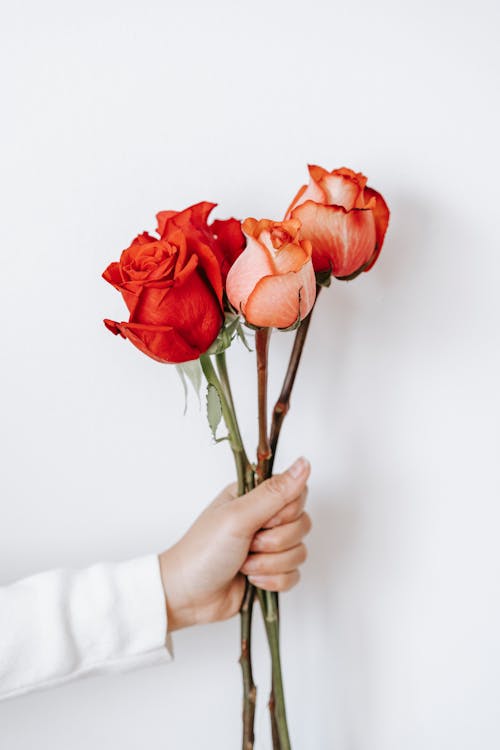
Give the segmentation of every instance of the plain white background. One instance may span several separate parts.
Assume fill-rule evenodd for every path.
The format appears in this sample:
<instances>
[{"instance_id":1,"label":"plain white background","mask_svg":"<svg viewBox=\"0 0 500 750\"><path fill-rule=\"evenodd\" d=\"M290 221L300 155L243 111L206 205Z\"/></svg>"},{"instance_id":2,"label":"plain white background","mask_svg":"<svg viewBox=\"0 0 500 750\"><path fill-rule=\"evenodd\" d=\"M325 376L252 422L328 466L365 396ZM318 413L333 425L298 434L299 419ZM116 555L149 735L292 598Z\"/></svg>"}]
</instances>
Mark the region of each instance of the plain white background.
<instances>
[{"instance_id":1,"label":"plain white background","mask_svg":"<svg viewBox=\"0 0 500 750\"><path fill-rule=\"evenodd\" d=\"M281 468L302 452L313 461L309 509L315 525L301 585L283 599L283 646L293 747L302 750L494 750L500 743L499 467L499 405L498 59L499 12L494 2L278 2L26 1L1 6L1 371L0 583L44 569L122 559L160 550L172 543L234 472L226 444L214 446L194 398L184 418L181 385L174 370L151 361L104 329L102 317L123 319L124 303L99 275L140 230L154 229L154 212L205 200L219 201L218 216L280 217L312 162L331 168L345 165L363 171L388 200L393 216L384 249L375 270L350 284L336 283L320 300L277 463ZM95 678L0 705L0 743L8 750L28 750L41 744L54 750L162 748L232 750L240 745L240 677L238 663L238 621L175 634L176 663L123 676ZM250 448L256 444L253 357L236 345L230 363ZM257 675L261 693L256 748L270 748L265 703L269 675L262 632L256 628ZM292 338L280 333L273 340L272 394L276 392Z\"/></svg>"}]
</instances>

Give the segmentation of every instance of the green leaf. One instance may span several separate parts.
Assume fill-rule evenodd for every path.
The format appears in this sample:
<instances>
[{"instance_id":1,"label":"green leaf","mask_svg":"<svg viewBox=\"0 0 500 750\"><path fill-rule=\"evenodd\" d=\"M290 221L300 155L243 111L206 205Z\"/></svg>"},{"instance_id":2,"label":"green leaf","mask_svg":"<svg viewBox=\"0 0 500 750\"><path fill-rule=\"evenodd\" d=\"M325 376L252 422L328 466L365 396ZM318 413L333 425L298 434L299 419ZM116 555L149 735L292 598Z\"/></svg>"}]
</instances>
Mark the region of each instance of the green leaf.
<instances>
[{"instance_id":1,"label":"green leaf","mask_svg":"<svg viewBox=\"0 0 500 750\"><path fill-rule=\"evenodd\" d=\"M186 414L188 402L188 390L187 379L190 382L197 396L199 404L200 402L200 391L202 379L202 372L199 359L196 359L176 365L177 372L179 373L184 389L185 404L184 411L184 415Z\"/></svg>"},{"instance_id":2,"label":"green leaf","mask_svg":"<svg viewBox=\"0 0 500 750\"><path fill-rule=\"evenodd\" d=\"M213 384L209 383L207 389L207 396L206 400L207 404L207 413L208 421L214 440L217 441L217 430L222 418L222 407L220 397L216 387Z\"/></svg>"}]
</instances>

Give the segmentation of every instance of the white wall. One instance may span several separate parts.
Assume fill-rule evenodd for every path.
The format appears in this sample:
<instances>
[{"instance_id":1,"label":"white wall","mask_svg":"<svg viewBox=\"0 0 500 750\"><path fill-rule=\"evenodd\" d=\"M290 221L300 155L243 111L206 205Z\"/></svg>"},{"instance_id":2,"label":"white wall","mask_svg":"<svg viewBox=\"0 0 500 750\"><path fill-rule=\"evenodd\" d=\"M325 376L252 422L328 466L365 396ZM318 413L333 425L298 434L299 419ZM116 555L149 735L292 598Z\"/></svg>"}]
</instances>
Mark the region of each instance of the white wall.
<instances>
[{"instance_id":1,"label":"white wall","mask_svg":"<svg viewBox=\"0 0 500 750\"><path fill-rule=\"evenodd\" d=\"M294 747L303 750L492 750L500 744L499 470L498 463L499 414L498 47L499 14L493 2L276 2L28 1L2 6L0 53L2 76L1 160L1 475L0 572L2 584L51 566L77 566L159 550L172 543L233 471L226 446L211 446L207 427L193 402L187 418L182 417L181 389L173 370L150 361L103 329L102 317L123 317L123 303L99 274L140 229L154 228L154 212L206 199L220 201L219 215L280 216L311 162L363 170L391 204L392 220L383 253L375 269L352 284L338 284L321 298L279 456L280 467L302 452L312 459L310 556L300 586L284 598L283 646ZM115 678L97 678L0 705L0 745L7 750L29 750L40 745L55 750L207 747L219 750L239 748L240 675L237 663L238 621L177 634L175 664ZM230 358L240 397L253 385L252 357L239 348ZM285 364L290 336L274 337L273 389ZM242 398L241 411L252 446L255 442L254 404ZM256 634L263 656L257 667L262 699L267 689L267 665L261 631ZM269 748L265 707L258 716L258 748Z\"/></svg>"}]
</instances>

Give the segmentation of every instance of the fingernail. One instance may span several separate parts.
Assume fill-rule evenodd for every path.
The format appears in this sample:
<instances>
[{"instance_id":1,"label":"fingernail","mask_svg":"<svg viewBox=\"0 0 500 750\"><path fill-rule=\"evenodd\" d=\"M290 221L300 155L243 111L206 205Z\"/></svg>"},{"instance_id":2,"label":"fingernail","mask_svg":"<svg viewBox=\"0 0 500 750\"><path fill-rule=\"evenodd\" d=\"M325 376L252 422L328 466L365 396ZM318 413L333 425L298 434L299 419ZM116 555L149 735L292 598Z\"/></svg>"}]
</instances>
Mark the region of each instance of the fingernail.
<instances>
[{"instance_id":1,"label":"fingernail","mask_svg":"<svg viewBox=\"0 0 500 750\"><path fill-rule=\"evenodd\" d=\"M306 470L308 466L308 461L303 457L301 457L296 460L288 470L288 472L292 477L296 479L300 477Z\"/></svg>"}]
</instances>

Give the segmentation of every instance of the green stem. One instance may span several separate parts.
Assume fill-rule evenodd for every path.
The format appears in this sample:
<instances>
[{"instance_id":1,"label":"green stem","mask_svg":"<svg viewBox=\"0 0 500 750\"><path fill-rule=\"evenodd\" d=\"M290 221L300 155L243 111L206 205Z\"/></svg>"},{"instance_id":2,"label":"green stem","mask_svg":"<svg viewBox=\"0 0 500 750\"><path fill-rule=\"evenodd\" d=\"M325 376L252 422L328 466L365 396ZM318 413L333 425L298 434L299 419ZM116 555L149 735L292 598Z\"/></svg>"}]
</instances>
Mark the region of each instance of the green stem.
<instances>
[{"instance_id":1,"label":"green stem","mask_svg":"<svg viewBox=\"0 0 500 750\"><path fill-rule=\"evenodd\" d=\"M244 701L243 702L243 727L242 750L252 750L254 745L254 727L256 703L256 688L253 677L251 655L251 636L252 616L255 593L255 589L246 578L245 591L240 611L241 653L239 660L242 672Z\"/></svg>"},{"instance_id":2,"label":"green stem","mask_svg":"<svg viewBox=\"0 0 500 750\"><path fill-rule=\"evenodd\" d=\"M225 353L215 355L220 378L217 375L209 355L201 355L200 360L201 366L208 383L216 388L220 399L223 417L229 433L229 439L235 462L238 478L238 492L240 496L254 487L254 476L253 469L248 460L238 423L226 364ZM243 723L242 750L253 750L254 744L254 727L257 691L253 676L251 653L251 629L255 587L246 579L243 599L240 610L240 641L241 645L240 662L242 672L243 688L243 709L242 713Z\"/></svg>"},{"instance_id":3,"label":"green stem","mask_svg":"<svg viewBox=\"0 0 500 750\"><path fill-rule=\"evenodd\" d=\"M229 441L232 449L236 467L238 479L238 492L241 496L246 490L246 482L249 462L244 449L235 415L227 398L225 390L220 381L209 355L205 354L200 356L200 363L204 374L208 383L216 388L220 399L222 414L229 433Z\"/></svg>"},{"instance_id":4,"label":"green stem","mask_svg":"<svg viewBox=\"0 0 500 750\"><path fill-rule=\"evenodd\" d=\"M280 656L279 631L278 593L265 591L265 611L264 618L273 667L272 674L272 693L270 699L272 705L275 725L272 731L277 733L277 737L279 741L278 750L291 750L291 745L288 731L285 704L285 699Z\"/></svg>"},{"instance_id":5,"label":"green stem","mask_svg":"<svg viewBox=\"0 0 500 750\"><path fill-rule=\"evenodd\" d=\"M215 355L217 367L219 373L220 381L224 390L228 405L232 415L236 441L241 451L243 460L247 468L247 472L251 467L245 449L237 418L235 406L228 371L225 352L223 352Z\"/></svg>"}]
</instances>

